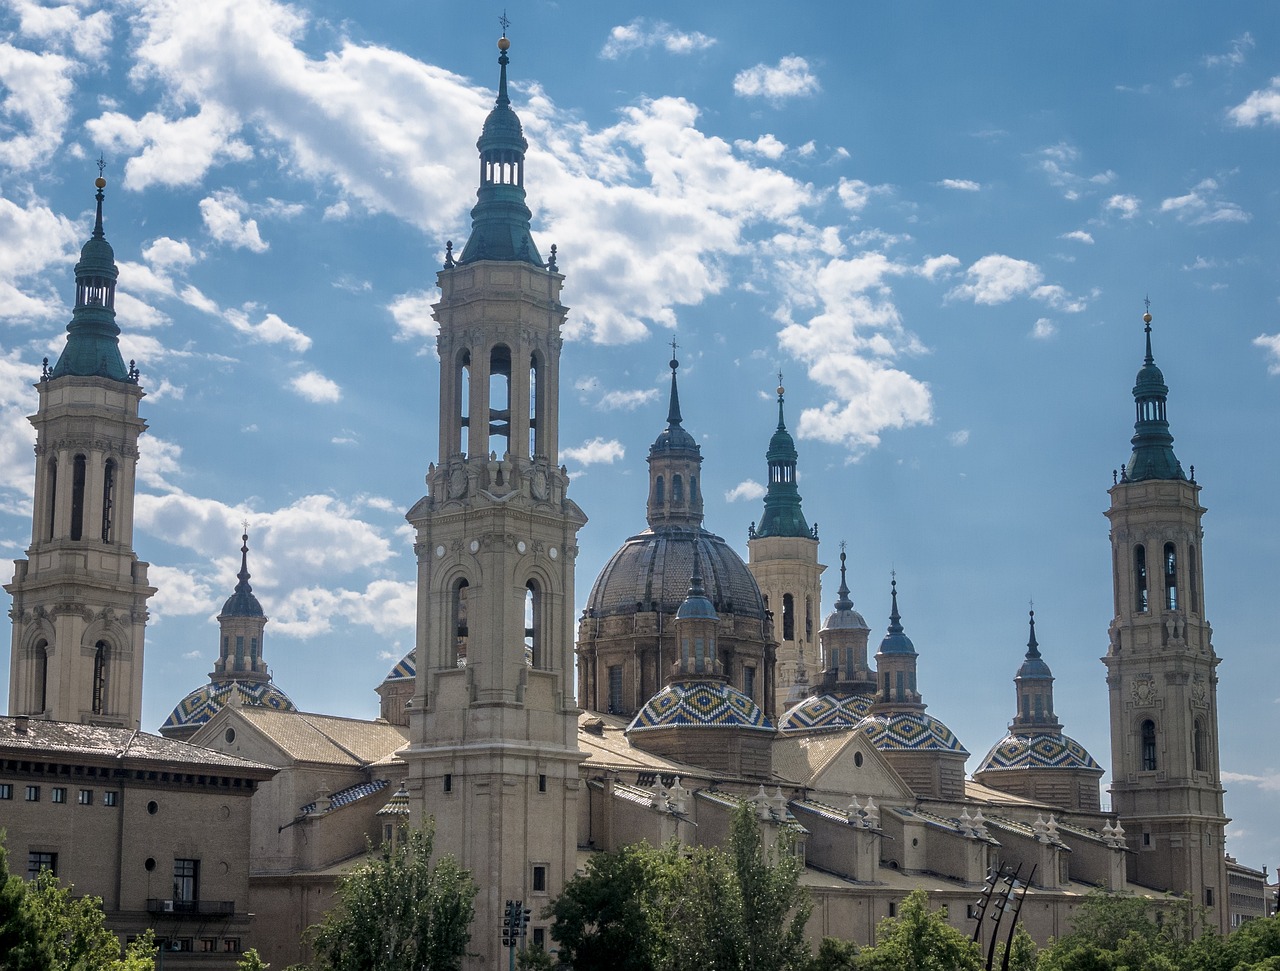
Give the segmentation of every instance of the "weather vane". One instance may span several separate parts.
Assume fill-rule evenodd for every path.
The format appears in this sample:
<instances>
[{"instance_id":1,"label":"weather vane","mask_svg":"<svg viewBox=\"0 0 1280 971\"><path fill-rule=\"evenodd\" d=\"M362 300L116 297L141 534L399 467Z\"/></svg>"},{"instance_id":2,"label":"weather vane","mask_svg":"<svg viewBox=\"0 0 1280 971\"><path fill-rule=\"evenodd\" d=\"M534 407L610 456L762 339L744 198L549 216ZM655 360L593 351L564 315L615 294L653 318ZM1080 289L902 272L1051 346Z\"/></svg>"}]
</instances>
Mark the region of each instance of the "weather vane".
<instances>
[{"instance_id":1,"label":"weather vane","mask_svg":"<svg viewBox=\"0 0 1280 971\"><path fill-rule=\"evenodd\" d=\"M501 36L505 37L507 29L510 25L510 21L507 17L505 7L502 16L498 19L503 32Z\"/></svg>"},{"instance_id":2,"label":"weather vane","mask_svg":"<svg viewBox=\"0 0 1280 971\"><path fill-rule=\"evenodd\" d=\"M839 547L842 554L846 551L846 543L843 539L839 544Z\"/></svg>"},{"instance_id":3,"label":"weather vane","mask_svg":"<svg viewBox=\"0 0 1280 971\"><path fill-rule=\"evenodd\" d=\"M249 523L247 519L242 520L242 526L245 533L247 534L247 531Z\"/></svg>"},{"instance_id":4,"label":"weather vane","mask_svg":"<svg viewBox=\"0 0 1280 971\"><path fill-rule=\"evenodd\" d=\"M106 166L105 159L102 153L100 151L100 156L97 161L97 165L99 170L99 177L102 177Z\"/></svg>"},{"instance_id":5,"label":"weather vane","mask_svg":"<svg viewBox=\"0 0 1280 971\"><path fill-rule=\"evenodd\" d=\"M1144 304L1147 312L1149 313L1151 302L1149 298L1149 293L1144 299Z\"/></svg>"},{"instance_id":6,"label":"weather vane","mask_svg":"<svg viewBox=\"0 0 1280 971\"><path fill-rule=\"evenodd\" d=\"M673 337L670 343L673 353L673 359L676 355L676 351L678 347L678 345L673 335Z\"/></svg>"}]
</instances>

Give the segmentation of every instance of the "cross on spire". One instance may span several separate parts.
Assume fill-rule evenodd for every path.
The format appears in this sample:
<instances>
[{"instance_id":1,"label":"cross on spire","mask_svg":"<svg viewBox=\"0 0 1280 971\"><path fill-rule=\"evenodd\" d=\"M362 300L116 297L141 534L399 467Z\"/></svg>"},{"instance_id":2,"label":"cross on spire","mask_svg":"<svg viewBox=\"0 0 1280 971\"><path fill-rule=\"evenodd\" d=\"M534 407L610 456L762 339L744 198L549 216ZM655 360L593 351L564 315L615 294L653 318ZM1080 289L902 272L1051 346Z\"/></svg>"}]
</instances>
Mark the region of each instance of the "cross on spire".
<instances>
[{"instance_id":1,"label":"cross on spire","mask_svg":"<svg viewBox=\"0 0 1280 971\"><path fill-rule=\"evenodd\" d=\"M100 151L100 156L96 163L98 167L99 171L99 177L102 177L106 166L104 155Z\"/></svg>"},{"instance_id":2,"label":"cross on spire","mask_svg":"<svg viewBox=\"0 0 1280 971\"><path fill-rule=\"evenodd\" d=\"M500 26L502 27L502 36L506 37L506 32L510 25L510 21L507 17L505 7L503 13L499 19Z\"/></svg>"}]
</instances>

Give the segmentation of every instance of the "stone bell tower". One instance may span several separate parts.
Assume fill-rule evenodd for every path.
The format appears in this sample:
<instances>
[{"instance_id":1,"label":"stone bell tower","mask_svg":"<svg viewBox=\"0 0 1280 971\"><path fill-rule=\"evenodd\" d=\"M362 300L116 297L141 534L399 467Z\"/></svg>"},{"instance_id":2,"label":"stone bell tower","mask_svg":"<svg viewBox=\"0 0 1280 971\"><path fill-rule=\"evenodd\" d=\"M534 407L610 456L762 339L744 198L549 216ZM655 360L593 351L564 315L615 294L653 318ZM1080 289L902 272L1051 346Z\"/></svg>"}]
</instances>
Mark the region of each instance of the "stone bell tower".
<instances>
[{"instance_id":1,"label":"stone bell tower","mask_svg":"<svg viewBox=\"0 0 1280 971\"><path fill-rule=\"evenodd\" d=\"M558 405L561 328L566 315L554 253L544 264L531 235L524 186L525 139L507 93L508 38L499 40L499 95L479 138L480 182L470 237L460 257L448 246L434 315L439 325L439 457L427 473L428 494L406 515L416 532L418 602L416 687L410 715L411 746L402 753L410 768L410 792L418 807L436 818L436 849L456 856L480 887L470 949L484 967L498 967L504 900L521 898L534 913L530 941L539 929L541 908L575 871L580 752L576 739L578 709L573 696L574 572L578 532L587 519L566 494L569 479L558 461Z\"/></svg>"},{"instance_id":2,"label":"stone bell tower","mask_svg":"<svg viewBox=\"0 0 1280 971\"><path fill-rule=\"evenodd\" d=\"M46 363L37 387L40 405L30 420L36 429L36 471L32 541L25 559L16 560L14 579L4 587L13 597L9 712L54 720L140 728L144 638L148 599L155 591L147 582L148 564L139 560L132 548L137 439L147 426L137 413L142 392L136 369L125 366L119 349L114 300L118 271L103 229L104 178L98 176L95 226L75 268L76 301L65 347L52 370Z\"/></svg>"},{"instance_id":3,"label":"stone bell tower","mask_svg":"<svg viewBox=\"0 0 1280 971\"><path fill-rule=\"evenodd\" d=\"M1216 656L1204 608L1200 485L1186 476L1173 451L1166 411L1168 389L1151 353L1151 314L1145 314L1146 354L1133 390L1137 410L1132 454L1109 493L1115 618L1110 625L1110 647L1105 657L1111 716L1113 810L1123 821L1131 850L1129 878L1144 886L1187 894L1193 904L1206 907L1220 930L1226 930L1225 817L1219 767Z\"/></svg>"}]
</instances>

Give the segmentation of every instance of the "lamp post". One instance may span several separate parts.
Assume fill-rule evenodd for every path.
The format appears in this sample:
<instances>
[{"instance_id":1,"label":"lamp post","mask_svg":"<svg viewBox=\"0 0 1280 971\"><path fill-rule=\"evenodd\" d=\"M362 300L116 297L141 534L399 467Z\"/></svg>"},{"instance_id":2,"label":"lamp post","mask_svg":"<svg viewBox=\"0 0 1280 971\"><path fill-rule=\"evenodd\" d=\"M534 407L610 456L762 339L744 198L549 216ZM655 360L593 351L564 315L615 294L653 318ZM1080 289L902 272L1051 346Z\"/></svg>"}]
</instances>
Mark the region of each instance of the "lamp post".
<instances>
[{"instance_id":1,"label":"lamp post","mask_svg":"<svg viewBox=\"0 0 1280 971\"><path fill-rule=\"evenodd\" d=\"M515 952L527 934L527 928L531 914L531 909L523 907L523 901L508 899L505 905L502 929L502 943L509 951L509 971L515 971Z\"/></svg>"}]
</instances>

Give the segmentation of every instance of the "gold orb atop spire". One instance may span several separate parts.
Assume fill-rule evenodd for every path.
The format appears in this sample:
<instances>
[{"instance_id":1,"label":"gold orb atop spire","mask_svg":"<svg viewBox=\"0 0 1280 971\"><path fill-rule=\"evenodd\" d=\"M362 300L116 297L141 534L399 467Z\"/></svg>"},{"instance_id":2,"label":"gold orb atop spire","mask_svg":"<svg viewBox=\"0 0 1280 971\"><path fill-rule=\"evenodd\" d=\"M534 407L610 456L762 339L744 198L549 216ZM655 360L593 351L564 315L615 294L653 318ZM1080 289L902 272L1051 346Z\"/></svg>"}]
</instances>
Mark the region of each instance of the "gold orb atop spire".
<instances>
[{"instance_id":1,"label":"gold orb atop spire","mask_svg":"<svg viewBox=\"0 0 1280 971\"><path fill-rule=\"evenodd\" d=\"M777 395L780 397L784 396L785 392L785 388L780 384L777 388Z\"/></svg>"},{"instance_id":2,"label":"gold orb atop spire","mask_svg":"<svg viewBox=\"0 0 1280 971\"><path fill-rule=\"evenodd\" d=\"M101 176L96 178L94 183L96 188L101 189L105 188L107 183L105 179Z\"/></svg>"},{"instance_id":3,"label":"gold orb atop spire","mask_svg":"<svg viewBox=\"0 0 1280 971\"><path fill-rule=\"evenodd\" d=\"M1148 324L1153 320L1152 316L1149 312L1144 313L1143 318L1144 322Z\"/></svg>"},{"instance_id":4,"label":"gold orb atop spire","mask_svg":"<svg viewBox=\"0 0 1280 971\"><path fill-rule=\"evenodd\" d=\"M500 51L505 52L509 49L510 45L509 39L504 34L498 41L497 45Z\"/></svg>"}]
</instances>

